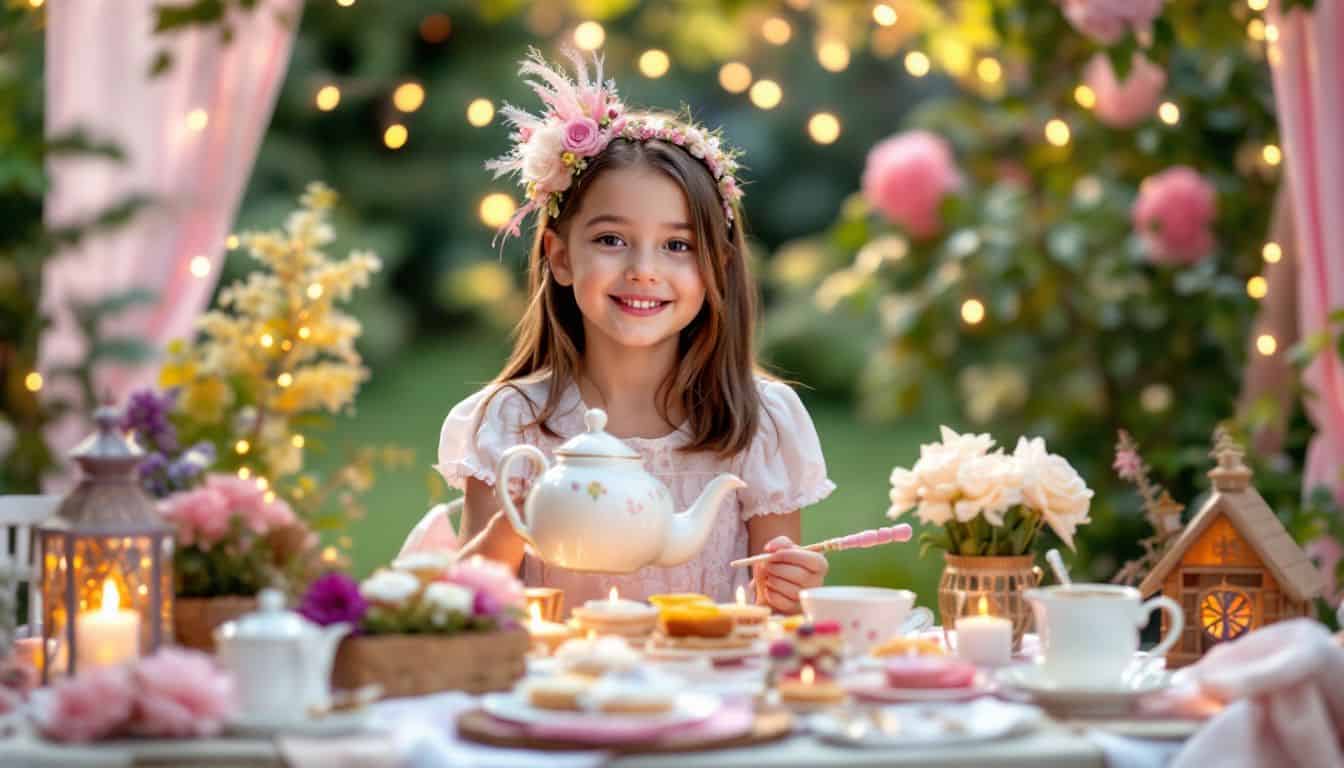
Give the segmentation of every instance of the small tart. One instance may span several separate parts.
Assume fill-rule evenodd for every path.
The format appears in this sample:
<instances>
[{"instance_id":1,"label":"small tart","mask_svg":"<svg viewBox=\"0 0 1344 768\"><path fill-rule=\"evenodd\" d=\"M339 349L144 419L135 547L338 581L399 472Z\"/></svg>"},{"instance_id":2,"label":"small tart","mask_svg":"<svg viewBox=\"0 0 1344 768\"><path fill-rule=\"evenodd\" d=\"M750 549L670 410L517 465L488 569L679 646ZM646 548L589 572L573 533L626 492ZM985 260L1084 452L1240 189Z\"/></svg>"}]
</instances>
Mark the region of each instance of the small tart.
<instances>
[{"instance_id":1,"label":"small tart","mask_svg":"<svg viewBox=\"0 0 1344 768\"><path fill-rule=\"evenodd\" d=\"M692 637L719 638L732 635L735 621L713 604L696 604L662 609L659 618L659 627L663 634L672 637Z\"/></svg>"},{"instance_id":2,"label":"small tart","mask_svg":"<svg viewBox=\"0 0 1344 768\"><path fill-rule=\"evenodd\" d=\"M652 605L661 609L667 607L697 604L708 604L713 605L714 601L706 595L695 593L667 593L652 595L646 600Z\"/></svg>"}]
</instances>

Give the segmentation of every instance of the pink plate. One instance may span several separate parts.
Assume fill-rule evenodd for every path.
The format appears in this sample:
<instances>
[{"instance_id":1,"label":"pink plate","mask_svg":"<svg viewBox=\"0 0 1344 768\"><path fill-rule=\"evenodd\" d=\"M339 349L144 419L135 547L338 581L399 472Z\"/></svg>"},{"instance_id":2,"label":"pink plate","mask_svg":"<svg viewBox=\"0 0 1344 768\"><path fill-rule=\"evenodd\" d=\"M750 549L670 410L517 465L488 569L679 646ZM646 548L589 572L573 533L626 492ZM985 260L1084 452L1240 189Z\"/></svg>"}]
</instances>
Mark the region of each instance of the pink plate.
<instances>
[{"instance_id":1,"label":"pink plate","mask_svg":"<svg viewBox=\"0 0 1344 768\"><path fill-rule=\"evenodd\" d=\"M989 677L982 672L978 672L972 685L954 688L934 688L926 689L889 687L881 676L868 675L858 676L841 681L851 695L863 700L886 703L966 701L993 694L998 688Z\"/></svg>"}]
</instances>

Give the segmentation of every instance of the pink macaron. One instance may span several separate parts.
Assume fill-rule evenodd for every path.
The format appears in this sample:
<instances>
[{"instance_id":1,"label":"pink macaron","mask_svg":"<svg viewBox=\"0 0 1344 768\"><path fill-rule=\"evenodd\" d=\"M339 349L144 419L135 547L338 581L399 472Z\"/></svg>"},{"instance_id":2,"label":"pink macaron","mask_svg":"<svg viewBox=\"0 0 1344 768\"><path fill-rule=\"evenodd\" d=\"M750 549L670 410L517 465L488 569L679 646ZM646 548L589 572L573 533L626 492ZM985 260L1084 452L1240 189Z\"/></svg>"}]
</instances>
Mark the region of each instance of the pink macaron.
<instances>
[{"instance_id":1,"label":"pink macaron","mask_svg":"<svg viewBox=\"0 0 1344 768\"><path fill-rule=\"evenodd\" d=\"M940 657L911 656L890 658L883 667L888 686L895 688L919 689L952 688L961 688L973 685L976 673L975 666L959 659Z\"/></svg>"}]
</instances>

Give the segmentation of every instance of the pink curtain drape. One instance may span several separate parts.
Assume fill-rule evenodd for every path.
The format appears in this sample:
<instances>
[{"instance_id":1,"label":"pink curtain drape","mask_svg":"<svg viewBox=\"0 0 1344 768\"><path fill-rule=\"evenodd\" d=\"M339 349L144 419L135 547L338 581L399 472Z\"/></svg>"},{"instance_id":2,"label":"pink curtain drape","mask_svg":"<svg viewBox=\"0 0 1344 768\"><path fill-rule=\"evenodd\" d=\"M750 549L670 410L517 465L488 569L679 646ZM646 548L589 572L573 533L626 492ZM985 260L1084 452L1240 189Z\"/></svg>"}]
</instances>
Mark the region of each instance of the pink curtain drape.
<instances>
[{"instance_id":1,"label":"pink curtain drape","mask_svg":"<svg viewBox=\"0 0 1344 768\"><path fill-rule=\"evenodd\" d=\"M1271 5L1267 20L1278 29L1278 39L1268 49L1279 121L1291 192L1298 258L1298 314L1300 334L1304 339L1329 326L1329 313L1344 306L1344 8L1339 0L1318 0L1310 15L1299 8L1283 14L1277 1ZM1317 430L1309 448L1304 476L1304 492L1324 484L1344 499L1344 370L1332 343L1304 373L1304 382L1314 395L1305 400L1306 409Z\"/></svg>"},{"instance_id":2,"label":"pink curtain drape","mask_svg":"<svg viewBox=\"0 0 1344 768\"><path fill-rule=\"evenodd\" d=\"M124 162L83 156L57 158L48 165L52 184L45 202L45 220L51 228L78 223L138 194L151 200L129 223L57 254L44 271L42 308L54 322L40 340L39 371L79 361L87 349L69 310L73 302L86 302L140 288L150 290L157 300L117 317L107 328L117 335L139 337L157 350L174 338L187 336L216 285L230 227L288 64L302 6L301 0L262 0L252 12L232 11L227 21L233 32L231 42L223 42L219 26L153 34L155 0L100 1L48 0L45 55L45 135L55 138L79 129L92 140L115 144L125 155ZM153 382L155 365L104 365L94 372L96 391L121 401L134 389ZM47 437L60 455L82 436L87 423L76 416L54 425ZM173 56L170 70L153 78L149 74L156 55L165 49ZM69 383L49 379L48 396L78 396Z\"/></svg>"}]
</instances>

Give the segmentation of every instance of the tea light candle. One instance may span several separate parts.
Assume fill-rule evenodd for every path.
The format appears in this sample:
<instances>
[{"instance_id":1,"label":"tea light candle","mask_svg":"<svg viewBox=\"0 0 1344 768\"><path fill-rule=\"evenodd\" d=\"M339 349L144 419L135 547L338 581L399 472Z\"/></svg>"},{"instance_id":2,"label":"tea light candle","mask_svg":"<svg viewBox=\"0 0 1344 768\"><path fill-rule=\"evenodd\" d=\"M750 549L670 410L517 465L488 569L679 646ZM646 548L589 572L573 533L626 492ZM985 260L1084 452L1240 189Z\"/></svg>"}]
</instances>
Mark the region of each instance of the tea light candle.
<instances>
[{"instance_id":1,"label":"tea light candle","mask_svg":"<svg viewBox=\"0 0 1344 768\"><path fill-rule=\"evenodd\" d=\"M607 600L590 600L585 602L583 608L585 613L592 616L611 617L633 617L652 616L658 610L642 602L620 598L616 587L612 587Z\"/></svg>"},{"instance_id":2,"label":"tea light candle","mask_svg":"<svg viewBox=\"0 0 1344 768\"><path fill-rule=\"evenodd\" d=\"M120 610L118 590L110 578L104 581L101 609L80 614L76 619L77 670L81 671L92 668L119 665L139 656L139 616L134 610Z\"/></svg>"},{"instance_id":3,"label":"tea light candle","mask_svg":"<svg viewBox=\"0 0 1344 768\"><path fill-rule=\"evenodd\" d=\"M12 652L12 656L18 664L29 668L40 674L42 667L42 657L41 646L42 640L39 636L15 639Z\"/></svg>"},{"instance_id":4,"label":"tea light candle","mask_svg":"<svg viewBox=\"0 0 1344 768\"><path fill-rule=\"evenodd\" d=\"M531 618L527 625L527 629L531 636L534 649L550 654L571 637L571 628L565 624L543 620L541 613L541 606L535 603L530 606Z\"/></svg>"},{"instance_id":5,"label":"tea light candle","mask_svg":"<svg viewBox=\"0 0 1344 768\"><path fill-rule=\"evenodd\" d=\"M955 622L957 654L963 659L980 666L1003 666L1010 663L1012 647L1012 624L1008 619L989 615L987 599L981 595L977 606L979 615L958 617Z\"/></svg>"},{"instance_id":6,"label":"tea light candle","mask_svg":"<svg viewBox=\"0 0 1344 768\"><path fill-rule=\"evenodd\" d=\"M804 665L796 678L784 678L779 683L778 690L781 702L802 709L824 708L841 702L847 697L844 689L828 677L818 677L812 665Z\"/></svg>"},{"instance_id":7,"label":"tea light candle","mask_svg":"<svg viewBox=\"0 0 1344 768\"><path fill-rule=\"evenodd\" d=\"M718 607L722 613L733 619L734 623L734 633L740 636L749 637L759 637L765 633L767 622L771 612L769 607L747 603L744 588L739 586L736 592L736 603L720 603Z\"/></svg>"}]
</instances>

